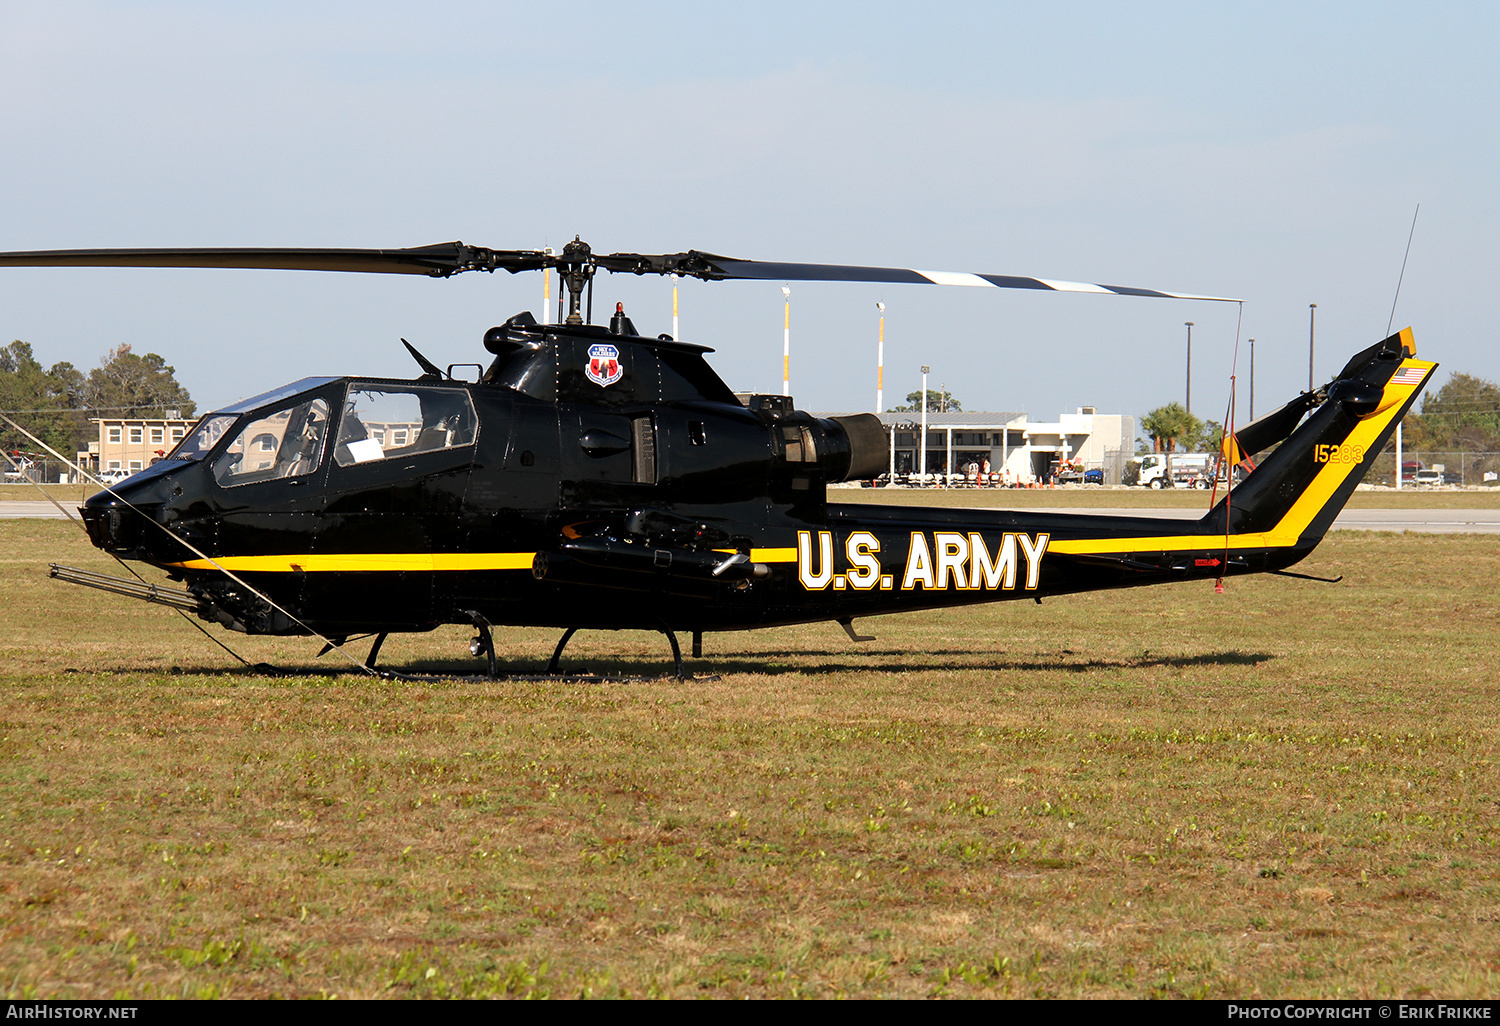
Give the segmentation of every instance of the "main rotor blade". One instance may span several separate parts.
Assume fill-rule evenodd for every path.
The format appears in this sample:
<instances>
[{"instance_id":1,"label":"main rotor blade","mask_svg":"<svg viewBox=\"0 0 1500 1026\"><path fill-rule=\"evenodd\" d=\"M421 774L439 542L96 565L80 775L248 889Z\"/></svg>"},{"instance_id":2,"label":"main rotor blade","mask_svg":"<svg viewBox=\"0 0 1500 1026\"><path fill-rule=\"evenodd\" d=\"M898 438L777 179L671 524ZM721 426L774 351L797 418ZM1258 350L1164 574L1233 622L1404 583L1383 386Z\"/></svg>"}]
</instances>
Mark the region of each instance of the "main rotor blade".
<instances>
[{"instance_id":1,"label":"main rotor blade","mask_svg":"<svg viewBox=\"0 0 1500 1026\"><path fill-rule=\"evenodd\" d=\"M274 269L409 274L445 277L462 271L503 269L512 272L547 267L550 256L539 251L496 251L453 242L405 249L256 248L194 248L62 250L0 253L0 266L200 267L207 268Z\"/></svg>"},{"instance_id":2,"label":"main rotor blade","mask_svg":"<svg viewBox=\"0 0 1500 1026\"><path fill-rule=\"evenodd\" d=\"M445 277L470 270L516 272L554 267L589 278L595 266L617 273L676 274L710 280L833 281L926 284L1123 295L1239 303L1239 299L1032 277L866 266L741 260L697 251L657 255L626 253L593 255L584 244L571 244L561 254L536 250L494 250L455 242L403 249L243 248L102 249L0 252L0 266L205 267L209 268L276 269L411 274Z\"/></svg>"},{"instance_id":3,"label":"main rotor blade","mask_svg":"<svg viewBox=\"0 0 1500 1026\"><path fill-rule=\"evenodd\" d=\"M1066 281L1033 277L864 266L738 260L695 251L664 259L680 259L684 265L699 264L703 269L697 276L728 279L880 282L1002 288L1123 295L1209 301L1240 302L1233 298L1190 294L1131 287ZM608 258L599 258L602 267ZM679 269L676 273L693 273Z\"/></svg>"}]
</instances>

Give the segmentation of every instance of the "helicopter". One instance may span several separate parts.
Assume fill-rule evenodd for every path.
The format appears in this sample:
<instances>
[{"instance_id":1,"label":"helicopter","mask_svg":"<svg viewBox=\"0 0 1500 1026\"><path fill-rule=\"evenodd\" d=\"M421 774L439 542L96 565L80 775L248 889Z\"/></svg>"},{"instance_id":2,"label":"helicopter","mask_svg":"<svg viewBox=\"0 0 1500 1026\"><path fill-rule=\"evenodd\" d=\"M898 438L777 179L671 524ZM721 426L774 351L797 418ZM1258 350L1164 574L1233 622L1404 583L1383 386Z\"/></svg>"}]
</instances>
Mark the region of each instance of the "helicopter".
<instances>
[{"instance_id":1,"label":"helicopter","mask_svg":"<svg viewBox=\"0 0 1500 1026\"><path fill-rule=\"evenodd\" d=\"M689 631L699 657L703 633L832 621L859 642L853 619L898 612L1261 573L1282 574L1312 552L1438 365L1417 359L1410 327L1355 354L1335 377L1225 437L1220 457L1242 473L1201 520L1170 522L1145 517L836 503L829 500L828 485L877 477L889 464L889 440L874 414L817 418L779 394L738 397L705 360L709 347L640 333L619 305L607 326L591 323L596 271L753 280L854 281L1015 288L1226 302L1227 298L1036 278L877 267L740 260L703 252L597 254L578 238L560 250L491 250L457 242L406 249L112 249L0 253L0 266L110 266L263 268L431 275L556 269L567 290L568 312L549 324L522 312L483 333L489 364L437 366L403 340L422 372L414 378L309 377L206 414L163 460L89 497L80 514L95 547L159 569L183 588L161 587L54 565L60 579L176 606L203 620L251 635L314 635L339 648L358 636L375 638L363 666L372 670L386 636L460 623L477 629L470 648L498 676L493 629L508 626L563 628L548 673L577 629L654 629L669 638L678 677L685 675L676 633ZM458 366L478 367L477 381L454 375Z\"/></svg>"}]
</instances>

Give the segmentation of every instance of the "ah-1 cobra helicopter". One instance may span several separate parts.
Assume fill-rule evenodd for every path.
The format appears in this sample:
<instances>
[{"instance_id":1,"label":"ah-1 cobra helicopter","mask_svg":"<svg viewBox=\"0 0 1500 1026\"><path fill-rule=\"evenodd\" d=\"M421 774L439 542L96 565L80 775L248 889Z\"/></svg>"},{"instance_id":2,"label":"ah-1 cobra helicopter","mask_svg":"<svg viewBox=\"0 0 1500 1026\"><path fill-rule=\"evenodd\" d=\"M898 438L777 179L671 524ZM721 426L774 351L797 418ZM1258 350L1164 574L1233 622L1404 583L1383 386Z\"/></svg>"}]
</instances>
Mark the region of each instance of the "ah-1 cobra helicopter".
<instances>
[{"instance_id":1,"label":"ah-1 cobra helicopter","mask_svg":"<svg viewBox=\"0 0 1500 1026\"><path fill-rule=\"evenodd\" d=\"M315 634L339 646L358 633L377 638L364 665L373 666L385 635L457 623L479 628L472 649L496 674L492 624L566 628L548 670L578 628L659 630L669 637L682 675L676 631L692 631L696 655L704 632L834 620L854 638L853 618L901 611L1262 572L1283 573L1316 546L1437 365L1415 360L1410 328L1357 353L1335 378L1226 438L1224 456L1249 468L1245 455L1276 448L1199 521L1172 522L1136 517L829 503L827 484L878 476L888 466L888 441L876 416L816 418L774 395L741 402L704 360L705 347L641 335L619 309L606 328L579 311L597 270L721 279L860 281L977 285L1209 300L1213 297L1017 277L729 259L705 253L598 255L578 239L559 252L492 250L455 243L401 250L269 249L74 250L0 254L0 265L273 268L433 275L556 268L568 289L569 312L560 324L541 324L525 312L486 332L483 343L494 358L477 383L455 380L408 345L424 372L413 380L311 377L208 414L163 461L88 499L82 514L94 545L123 558L146 562L187 585L169 600L205 619L251 634ZM138 595L134 583L95 577L81 582Z\"/></svg>"}]
</instances>

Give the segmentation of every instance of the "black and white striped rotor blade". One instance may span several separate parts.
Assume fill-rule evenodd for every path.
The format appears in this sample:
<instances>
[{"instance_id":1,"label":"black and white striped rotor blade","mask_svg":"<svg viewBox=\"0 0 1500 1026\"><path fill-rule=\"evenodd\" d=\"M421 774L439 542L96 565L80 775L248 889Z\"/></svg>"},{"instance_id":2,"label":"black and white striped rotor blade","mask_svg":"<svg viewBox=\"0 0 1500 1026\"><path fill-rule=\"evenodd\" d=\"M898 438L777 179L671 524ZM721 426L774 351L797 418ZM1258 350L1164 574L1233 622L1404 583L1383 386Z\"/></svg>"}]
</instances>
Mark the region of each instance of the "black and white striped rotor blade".
<instances>
[{"instance_id":1,"label":"black and white striped rotor blade","mask_svg":"<svg viewBox=\"0 0 1500 1026\"><path fill-rule=\"evenodd\" d=\"M707 254L696 254L717 273L713 276L733 279L772 280L878 282L1020 289L1047 291L1122 295L1210 301L1239 302L1237 299L1122 286L1066 281L1033 277L883 267L739 260Z\"/></svg>"},{"instance_id":2,"label":"black and white striped rotor blade","mask_svg":"<svg viewBox=\"0 0 1500 1026\"><path fill-rule=\"evenodd\" d=\"M94 249L0 252L0 266L73 267L109 267L269 269L411 274L444 277L467 270L531 270L548 266L550 256L537 251L496 251L455 242L401 249L288 248L222 248Z\"/></svg>"}]
</instances>

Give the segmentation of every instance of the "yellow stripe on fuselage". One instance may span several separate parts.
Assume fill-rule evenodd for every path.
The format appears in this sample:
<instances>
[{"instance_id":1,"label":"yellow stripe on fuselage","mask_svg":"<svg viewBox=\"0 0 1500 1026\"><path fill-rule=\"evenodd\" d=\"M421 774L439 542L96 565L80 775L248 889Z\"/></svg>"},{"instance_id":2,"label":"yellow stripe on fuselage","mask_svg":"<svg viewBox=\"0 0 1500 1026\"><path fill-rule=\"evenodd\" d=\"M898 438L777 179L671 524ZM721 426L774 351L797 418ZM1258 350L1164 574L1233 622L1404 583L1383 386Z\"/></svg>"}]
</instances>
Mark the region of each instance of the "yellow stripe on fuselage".
<instances>
[{"instance_id":1,"label":"yellow stripe on fuselage","mask_svg":"<svg viewBox=\"0 0 1500 1026\"><path fill-rule=\"evenodd\" d=\"M349 572L518 570L532 568L535 552L511 552L507 553L382 553L360 554L304 554L249 556L222 556L212 560L196 559L167 565L188 569L220 569L237 572Z\"/></svg>"},{"instance_id":2,"label":"yellow stripe on fuselage","mask_svg":"<svg viewBox=\"0 0 1500 1026\"><path fill-rule=\"evenodd\" d=\"M235 572L308 573L331 572L392 572L397 571L438 572L507 570L530 570L535 557L535 552L507 552L503 553L448 553L288 554L253 556L222 556L212 560L198 559L166 564L183 569L204 570L220 569ZM796 562L796 548L752 549L751 560L764 563Z\"/></svg>"}]
</instances>

